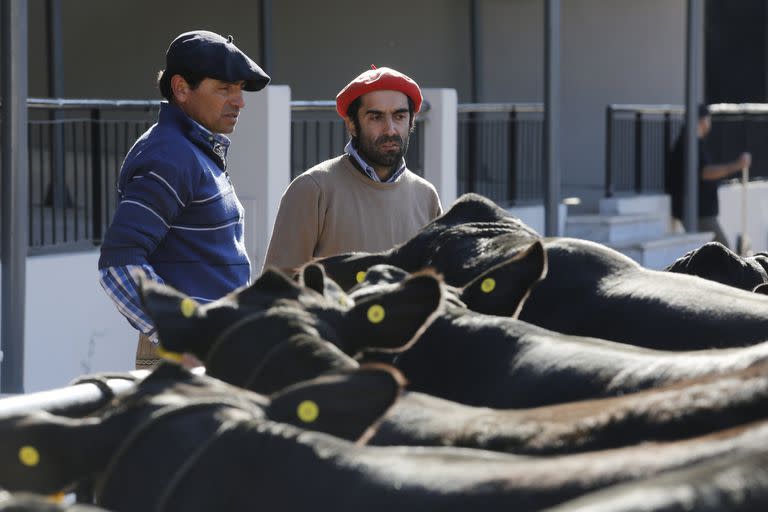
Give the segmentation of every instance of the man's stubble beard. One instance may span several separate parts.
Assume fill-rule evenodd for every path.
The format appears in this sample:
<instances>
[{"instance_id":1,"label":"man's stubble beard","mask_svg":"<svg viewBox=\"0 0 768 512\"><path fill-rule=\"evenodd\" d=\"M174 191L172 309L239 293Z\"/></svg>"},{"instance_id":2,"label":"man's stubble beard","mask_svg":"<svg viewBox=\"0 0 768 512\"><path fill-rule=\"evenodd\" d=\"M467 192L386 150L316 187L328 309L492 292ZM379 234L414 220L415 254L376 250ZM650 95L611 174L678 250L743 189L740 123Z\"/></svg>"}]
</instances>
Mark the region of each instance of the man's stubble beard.
<instances>
[{"instance_id":1,"label":"man's stubble beard","mask_svg":"<svg viewBox=\"0 0 768 512\"><path fill-rule=\"evenodd\" d=\"M406 134L405 139L398 135L392 136L382 136L372 141L362 133L357 142L358 151L364 160L374 165L382 166L393 167L400 162L407 152L409 143L410 133ZM388 142L395 142L399 144L400 148L398 151L390 152L381 151L376 148Z\"/></svg>"}]
</instances>

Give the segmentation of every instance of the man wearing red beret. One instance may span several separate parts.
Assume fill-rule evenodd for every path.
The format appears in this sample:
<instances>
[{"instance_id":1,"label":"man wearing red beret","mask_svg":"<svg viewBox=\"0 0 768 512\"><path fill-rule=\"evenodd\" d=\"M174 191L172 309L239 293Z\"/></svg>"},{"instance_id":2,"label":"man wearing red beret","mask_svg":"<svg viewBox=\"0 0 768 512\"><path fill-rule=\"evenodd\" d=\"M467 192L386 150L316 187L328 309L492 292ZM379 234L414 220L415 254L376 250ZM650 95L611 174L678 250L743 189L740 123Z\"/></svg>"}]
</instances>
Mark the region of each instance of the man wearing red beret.
<instances>
[{"instance_id":1,"label":"man wearing red beret","mask_svg":"<svg viewBox=\"0 0 768 512\"><path fill-rule=\"evenodd\" d=\"M320 163L297 177L282 196L264 266L273 266L290 273L314 258L350 252L376 252L389 249L408 240L422 227L443 212L434 186L407 169L404 158L417 113L423 103L420 88L411 78L393 69L373 67L356 78L340 91L336 99L338 113L344 120L351 137L342 155Z\"/></svg>"}]
</instances>

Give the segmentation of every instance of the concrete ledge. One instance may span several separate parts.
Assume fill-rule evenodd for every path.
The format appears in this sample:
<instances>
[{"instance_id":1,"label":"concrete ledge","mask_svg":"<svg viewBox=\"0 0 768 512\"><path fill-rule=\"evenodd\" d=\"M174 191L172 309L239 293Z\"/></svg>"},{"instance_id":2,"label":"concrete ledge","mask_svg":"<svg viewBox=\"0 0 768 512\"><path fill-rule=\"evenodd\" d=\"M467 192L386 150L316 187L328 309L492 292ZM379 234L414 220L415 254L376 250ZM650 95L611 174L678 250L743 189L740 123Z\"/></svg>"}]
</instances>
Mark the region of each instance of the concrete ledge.
<instances>
[{"instance_id":1,"label":"concrete ledge","mask_svg":"<svg viewBox=\"0 0 768 512\"><path fill-rule=\"evenodd\" d=\"M606 245L633 259L646 268L657 270L662 270L689 251L700 247L711 240L715 234L711 232L697 232L699 233L672 234L657 239L628 241Z\"/></svg>"},{"instance_id":2,"label":"concrete ledge","mask_svg":"<svg viewBox=\"0 0 768 512\"><path fill-rule=\"evenodd\" d=\"M643 195L623 197L604 198L599 201L599 213L605 215L631 215L644 214L667 217L670 215L671 207L670 197L665 194L658 194L654 195Z\"/></svg>"},{"instance_id":3,"label":"concrete ledge","mask_svg":"<svg viewBox=\"0 0 768 512\"><path fill-rule=\"evenodd\" d=\"M566 236L585 239L605 243L620 242L626 240L649 239L662 237L666 233L667 221L658 216L646 214L642 215L579 215L569 217L566 222Z\"/></svg>"}]
</instances>

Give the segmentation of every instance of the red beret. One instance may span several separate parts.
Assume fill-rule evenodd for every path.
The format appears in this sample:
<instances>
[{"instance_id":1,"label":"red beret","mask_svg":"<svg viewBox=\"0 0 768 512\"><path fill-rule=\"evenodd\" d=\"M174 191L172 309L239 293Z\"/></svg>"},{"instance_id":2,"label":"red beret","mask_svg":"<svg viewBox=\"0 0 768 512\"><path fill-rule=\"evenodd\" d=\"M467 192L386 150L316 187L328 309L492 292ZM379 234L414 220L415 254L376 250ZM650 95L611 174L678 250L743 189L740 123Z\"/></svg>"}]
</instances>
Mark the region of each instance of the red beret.
<instances>
[{"instance_id":1,"label":"red beret","mask_svg":"<svg viewBox=\"0 0 768 512\"><path fill-rule=\"evenodd\" d=\"M337 111L341 117L346 117L349 105L357 98L369 92L379 90L395 90L403 93L411 99L414 105L414 112L419 112L423 99L419 85L409 77L393 69L385 67L377 68L372 65L372 69L365 71L344 87L336 96Z\"/></svg>"}]
</instances>

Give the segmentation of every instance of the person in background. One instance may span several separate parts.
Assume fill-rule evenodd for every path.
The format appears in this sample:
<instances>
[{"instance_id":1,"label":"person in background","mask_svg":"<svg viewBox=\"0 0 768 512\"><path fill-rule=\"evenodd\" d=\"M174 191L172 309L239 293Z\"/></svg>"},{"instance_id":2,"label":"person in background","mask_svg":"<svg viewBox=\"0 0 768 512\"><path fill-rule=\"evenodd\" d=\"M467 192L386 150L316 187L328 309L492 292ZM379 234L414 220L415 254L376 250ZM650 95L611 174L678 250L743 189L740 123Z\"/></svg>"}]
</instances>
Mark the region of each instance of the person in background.
<instances>
[{"instance_id":1,"label":"person in background","mask_svg":"<svg viewBox=\"0 0 768 512\"><path fill-rule=\"evenodd\" d=\"M251 271L243 240L243 209L230 179L226 159L230 141L225 135L233 132L240 112L245 106L243 91L259 91L268 84L270 77L234 44L232 36L226 38L208 31L198 30L181 34L172 41L166 53L166 66L159 76L158 85L163 97L157 123L142 134L125 157L118 180L118 205L102 244L98 266L100 283L119 310L140 333L135 368L151 368L159 360L156 352L157 332L140 301L135 274L141 271L151 279L171 285L199 302L212 301L249 282Z\"/></svg>"},{"instance_id":2,"label":"person in background","mask_svg":"<svg viewBox=\"0 0 768 512\"><path fill-rule=\"evenodd\" d=\"M710 231L714 233L714 240L728 247L728 241L718 219L719 209L718 188L720 183L723 179L738 173L744 168L749 167L751 163L751 155L747 152L742 153L736 160L724 163L714 163L711 158L706 148L706 137L711 129L711 114L708 105L700 105L698 109L697 139L698 143L698 169L699 173L698 194L698 230L703 231ZM671 152L665 184L666 191L671 197L674 230L678 231L682 229L684 185L685 130L682 130L675 143Z\"/></svg>"},{"instance_id":3,"label":"person in background","mask_svg":"<svg viewBox=\"0 0 768 512\"><path fill-rule=\"evenodd\" d=\"M421 228L442 213L440 201L434 186L408 169L404 160L415 121L423 100L420 88L411 78L393 69L371 67L345 86L336 97L337 112L343 119L351 138L341 155L318 164L294 179L282 196L265 260L265 267L272 266L292 274L303 264L314 258L349 252L377 252L405 242Z\"/></svg>"}]
</instances>

